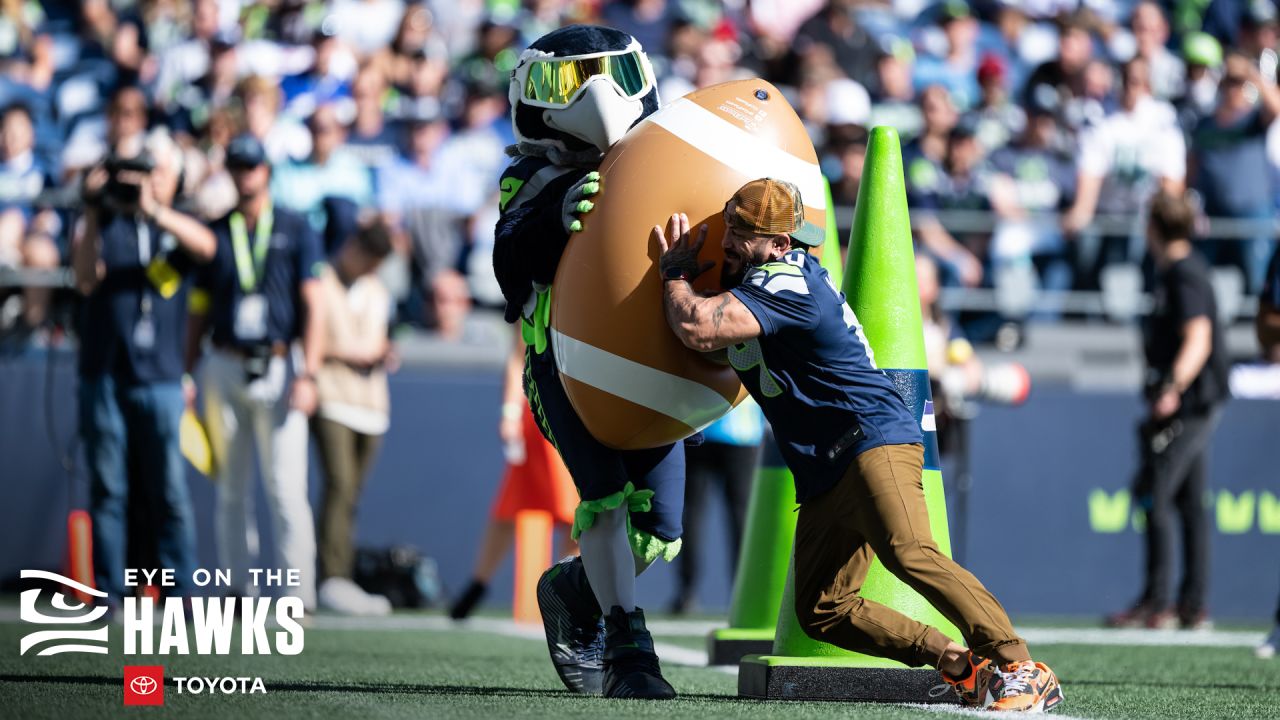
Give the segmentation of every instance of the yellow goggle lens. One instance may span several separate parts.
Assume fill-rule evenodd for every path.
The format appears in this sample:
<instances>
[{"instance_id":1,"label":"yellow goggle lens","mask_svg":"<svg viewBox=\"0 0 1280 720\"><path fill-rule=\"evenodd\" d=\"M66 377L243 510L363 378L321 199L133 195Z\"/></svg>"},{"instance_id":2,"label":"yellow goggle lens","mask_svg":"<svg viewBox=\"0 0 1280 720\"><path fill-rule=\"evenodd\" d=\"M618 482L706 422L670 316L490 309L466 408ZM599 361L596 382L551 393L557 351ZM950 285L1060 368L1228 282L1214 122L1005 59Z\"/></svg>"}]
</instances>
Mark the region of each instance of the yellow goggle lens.
<instances>
[{"instance_id":1,"label":"yellow goggle lens","mask_svg":"<svg viewBox=\"0 0 1280 720\"><path fill-rule=\"evenodd\" d=\"M632 98L641 94L648 88L648 80L638 51L592 58L557 60L538 60L531 63L524 91L525 99L558 105L568 105L587 81L596 76L610 77L622 90L626 97Z\"/></svg>"}]
</instances>

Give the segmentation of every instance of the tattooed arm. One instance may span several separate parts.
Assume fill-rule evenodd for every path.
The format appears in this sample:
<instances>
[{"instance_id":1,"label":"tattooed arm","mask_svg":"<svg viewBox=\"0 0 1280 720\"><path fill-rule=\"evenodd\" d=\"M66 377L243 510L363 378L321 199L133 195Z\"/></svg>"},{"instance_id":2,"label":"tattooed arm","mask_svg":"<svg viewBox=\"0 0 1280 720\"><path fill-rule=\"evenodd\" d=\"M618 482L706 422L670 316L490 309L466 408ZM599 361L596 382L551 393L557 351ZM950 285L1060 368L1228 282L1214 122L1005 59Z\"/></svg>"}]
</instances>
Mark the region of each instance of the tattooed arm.
<instances>
[{"instance_id":1,"label":"tattooed arm","mask_svg":"<svg viewBox=\"0 0 1280 720\"><path fill-rule=\"evenodd\" d=\"M700 297L685 280L672 280L664 282L664 306L666 317L671 328L684 345L696 351L707 352L718 350L759 336L762 332L759 322L740 300L728 292L709 297Z\"/></svg>"},{"instance_id":2,"label":"tattooed arm","mask_svg":"<svg viewBox=\"0 0 1280 720\"><path fill-rule=\"evenodd\" d=\"M711 262L699 263L698 255L705 241L707 226L701 226L696 240L690 240L688 216L677 214L672 217L667 229L672 241L669 245L661 227L656 225L652 232L661 252L659 267L664 279L663 303L668 324L684 345L700 352L716 351L758 336L763 332L759 322L740 300L727 291L710 297L702 297L692 289L690 282L715 264Z\"/></svg>"}]
</instances>

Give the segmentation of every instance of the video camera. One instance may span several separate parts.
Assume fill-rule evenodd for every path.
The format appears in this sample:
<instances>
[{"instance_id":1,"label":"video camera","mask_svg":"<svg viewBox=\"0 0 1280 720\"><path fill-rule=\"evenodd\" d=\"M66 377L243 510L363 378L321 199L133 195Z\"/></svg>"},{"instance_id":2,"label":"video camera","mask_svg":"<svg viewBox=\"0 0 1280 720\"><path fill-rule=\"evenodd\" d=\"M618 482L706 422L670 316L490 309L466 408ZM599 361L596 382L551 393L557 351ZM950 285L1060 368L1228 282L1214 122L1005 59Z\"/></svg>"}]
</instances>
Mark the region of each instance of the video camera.
<instances>
[{"instance_id":1,"label":"video camera","mask_svg":"<svg viewBox=\"0 0 1280 720\"><path fill-rule=\"evenodd\" d=\"M90 198L91 202L95 200L102 206L117 211L136 208L140 202L141 186L137 183L121 180L121 174L134 173L150 174L155 168L154 159L146 151L130 157L123 157L114 153L108 156L104 162L104 166L108 174L108 179L100 195L96 198Z\"/></svg>"}]
</instances>

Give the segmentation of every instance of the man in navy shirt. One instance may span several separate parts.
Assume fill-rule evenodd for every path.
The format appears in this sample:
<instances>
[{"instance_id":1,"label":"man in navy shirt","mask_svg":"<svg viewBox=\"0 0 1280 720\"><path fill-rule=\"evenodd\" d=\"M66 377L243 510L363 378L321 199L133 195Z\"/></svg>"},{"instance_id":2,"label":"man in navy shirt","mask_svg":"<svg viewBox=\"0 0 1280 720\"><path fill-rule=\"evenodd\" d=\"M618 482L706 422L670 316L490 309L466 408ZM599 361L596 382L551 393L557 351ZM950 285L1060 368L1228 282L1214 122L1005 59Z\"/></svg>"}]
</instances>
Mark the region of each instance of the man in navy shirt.
<instances>
[{"instance_id":1,"label":"man in navy shirt","mask_svg":"<svg viewBox=\"0 0 1280 720\"><path fill-rule=\"evenodd\" d=\"M249 584L248 569L257 566L258 540L250 482L255 444L271 513L278 554L270 567L300 571L301 585L290 589L309 609L315 606L315 534L307 490L308 417L316 408L315 376L323 359L320 270L324 267L318 238L302 215L273 205L269 190L270 172L264 148L256 138L243 134L228 144L226 163L238 190L236 209L211 226L218 242L215 256L200 278L192 302L192 324L188 340L187 369L193 368L199 357L202 338L207 327L214 350L202 368L203 409L218 476L217 536L220 566L231 569L233 585L245 594L255 594ZM301 363L292 346L301 339Z\"/></svg>"},{"instance_id":2,"label":"man in navy shirt","mask_svg":"<svg viewBox=\"0 0 1280 720\"><path fill-rule=\"evenodd\" d=\"M935 665L965 703L1005 710L1047 709L1062 700L1057 680L1045 665L1033 662L1000 604L971 574L941 552L929 533L929 518L922 487L923 433L887 376L878 368L858 320L817 260L804 249L821 243L823 233L804 221L800 192L792 183L766 178L747 183L726 203L721 285L729 290L706 298L694 292L689 282L713 265L696 259L706 237L705 224L691 241L687 215L673 215L665 229L654 227L664 285L664 307L670 327L687 347L703 352L723 352L769 421L783 456L793 474L800 508L795 541L796 614L807 635L846 649L887 657L910 666ZM890 571L922 595L960 628L973 651L899 612L860 597L862 581L876 555Z\"/></svg>"},{"instance_id":3,"label":"man in navy shirt","mask_svg":"<svg viewBox=\"0 0 1280 720\"><path fill-rule=\"evenodd\" d=\"M109 604L118 604L125 593L126 533L128 506L145 507L156 523L155 560L160 567L174 570L175 595L189 594L195 554L195 527L179 440L179 422L183 409L182 358L189 279L196 266L214 256L215 238L197 219L171 208L179 182L180 150L165 136L155 136L148 144L148 155L155 164L150 173L139 169L110 172L103 165L90 170L84 182L85 215L82 230L73 241L72 260L77 289L86 296L80 322L80 429L88 462L96 587L109 593ZM151 540L135 529L130 538Z\"/></svg>"}]
</instances>

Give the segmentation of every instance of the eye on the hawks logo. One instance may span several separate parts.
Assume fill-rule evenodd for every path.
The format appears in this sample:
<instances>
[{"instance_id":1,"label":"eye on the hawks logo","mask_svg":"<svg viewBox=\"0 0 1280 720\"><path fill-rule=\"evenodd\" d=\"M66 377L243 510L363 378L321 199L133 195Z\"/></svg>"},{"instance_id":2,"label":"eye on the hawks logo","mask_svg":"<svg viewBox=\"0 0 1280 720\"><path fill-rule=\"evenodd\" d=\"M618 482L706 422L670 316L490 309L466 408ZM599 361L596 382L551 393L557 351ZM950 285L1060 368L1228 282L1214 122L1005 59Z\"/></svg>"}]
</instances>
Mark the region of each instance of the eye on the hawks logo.
<instances>
[{"instance_id":1,"label":"eye on the hawks logo","mask_svg":"<svg viewBox=\"0 0 1280 720\"><path fill-rule=\"evenodd\" d=\"M70 652L107 654L108 630L107 625L94 629L80 629L102 619L107 612L107 606L91 607L60 592L53 592L47 606L57 612L51 613L41 609L37 602L43 590L37 587L20 593L20 618L23 622L56 627L56 629L39 630L24 636L20 642L20 654L26 654L28 650L42 643L56 642L35 653L42 656ZM92 597L106 598L107 594L56 573L40 570L21 570L21 579L50 581Z\"/></svg>"},{"instance_id":2,"label":"eye on the hawks logo","mask_svg":"<svg viewBox=\"0 0 1280 720\"><path fill-rule=\"evenodd\" d=\"M164 677L163 666L124 666L124 705L128 706L141 705L164 705Z\"/></svg>"}]
</instances>

